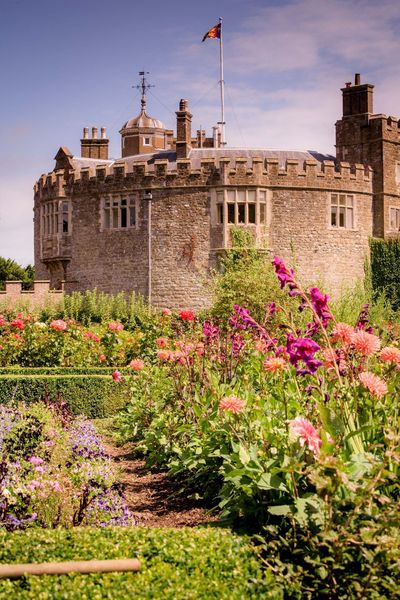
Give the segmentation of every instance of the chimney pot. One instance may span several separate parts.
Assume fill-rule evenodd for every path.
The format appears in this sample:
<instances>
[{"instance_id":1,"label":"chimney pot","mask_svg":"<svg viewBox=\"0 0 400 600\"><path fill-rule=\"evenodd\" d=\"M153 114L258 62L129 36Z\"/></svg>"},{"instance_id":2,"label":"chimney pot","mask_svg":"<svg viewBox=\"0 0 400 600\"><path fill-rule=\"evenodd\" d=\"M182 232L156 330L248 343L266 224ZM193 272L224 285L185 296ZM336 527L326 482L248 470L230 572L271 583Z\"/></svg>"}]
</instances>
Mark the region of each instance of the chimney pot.
<instances>
[{"instance_id":1,"label":"chimney pot","mask_svg":"<svg viewBox=\"0 0 400 600\"><path fill-rule=\"evenodd\" d=\"M346 88L350 88L352 84L350 83L352 82L346 82L345 84Z\"/></svg>"},{"instance_id":2,"label":"chimney pot","mask_svg":"<svg viewBox=\"0 0 400 600\"><path fill-rule=\"evenodd\" d=\"M88 139L89 131L88 127L84 127L83 130L83 139Z\"/></svg>"},{"instance_id":3,"label":"chimney pot","mask_svg":"<svg viewBox=\"0 0 400 600\"><path fill-rule=\"evenodd\" d=\"M98 130L97 127L92 127L92 139L97 139Z\"/></svg>"},{"instance_id":4,"label":"chimney pot","mask_svg":"<svg viewBox=\"0 0 400 600\"><path fill-rule=\"evenodd\" d=\"M361 80L360 75L361 74L357 73L355 75L355 85L359 85L361 84Z\"/></svg>"},{"instance_id":5,"label":"chimney pot","mask_svg":"<svg viewBox=\"0 0 400 600\"><path fill-rule=\"evenodd\" d=\"M182 99L180 100L179 109L181 111L187 111L188 109L188 101L186 99Z\"/></svg>"},{"instance_id":6,"label":"chimney pot","mask_svg":"<svg viewBox=\"0 0 400 600\"><path fill-rule=\"evenodd\" d=\"M101 139L106 139L106 129L107 128L103 127L101 129Z\"/></svg>"}]
</instances>

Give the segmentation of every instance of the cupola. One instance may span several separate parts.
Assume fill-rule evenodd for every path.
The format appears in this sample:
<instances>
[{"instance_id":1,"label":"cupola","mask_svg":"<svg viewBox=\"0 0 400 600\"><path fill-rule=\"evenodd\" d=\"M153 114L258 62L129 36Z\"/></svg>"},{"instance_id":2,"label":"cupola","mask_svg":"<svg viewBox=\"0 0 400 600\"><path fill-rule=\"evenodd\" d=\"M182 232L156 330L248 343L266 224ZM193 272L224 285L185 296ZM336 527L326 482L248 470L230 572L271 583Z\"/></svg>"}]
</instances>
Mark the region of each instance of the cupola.
<instances>
[{"instance_id":1,"label":"cupola","mask_svg":"<svg viewBox=\"0 0 400 600\"><path fill-rule=\"evenodd\" d=\"M147 82L145 76L145 71L139 73L141 77L141 84L137 87L142 89L141 104L141 110L139 115L128 120L122 127L120 131L121 137L121 156L124 157L139 154L156 152L167 148L167 142L166 129L163 123L159 120L148 115L147 108L146 90L151 87Z\"/></svg>"}]
</instances>

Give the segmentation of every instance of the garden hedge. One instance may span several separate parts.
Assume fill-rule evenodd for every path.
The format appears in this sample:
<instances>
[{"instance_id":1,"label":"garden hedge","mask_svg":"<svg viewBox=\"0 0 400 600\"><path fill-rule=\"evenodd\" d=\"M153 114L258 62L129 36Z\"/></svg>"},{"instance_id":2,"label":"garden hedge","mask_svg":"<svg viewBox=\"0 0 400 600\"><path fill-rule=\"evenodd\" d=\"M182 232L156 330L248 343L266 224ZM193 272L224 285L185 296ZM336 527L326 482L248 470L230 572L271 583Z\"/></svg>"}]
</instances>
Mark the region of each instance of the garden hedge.
<instances>
[{"instance_id":1,"label":"garden hedge","mask_svg":"<svg viewBox=\"0 0 400 600\"><path fill-rule=\"evenodd\" d=\"M0 530L0 563L12 563L127 558L140 558L142 567L139 573L75 574L60 576L28 576L18 580L0 579L0 598L15 599L44 598L49 599L96 600L105 598L123 600L141 599L186 600L238 599L284 598L269 573L263 571L246 537L235 536L229 530L213 528L193 529L148 529L140 527L120 528L101 529L85 528L47 530L31 529L10 534Z\"/></svg>"},{"instance_id":2,"label":"garden hedge","mask_svg":"<svg viewBox=\"0 0 400 600\"><path fill-rule=\"evenodd\" d=\"M26 373L24 369L18 372L0 375L0 404L8 404L14 401L29 403L44 399L51 402L65 402L73 415L83 414L91 418L97 418L110 416L125 403L129 394L129 387L122 382L117 384L112 380L111 375L87 374L65 374L60 375L32 374Z\"/></svg>"}]
</instances>

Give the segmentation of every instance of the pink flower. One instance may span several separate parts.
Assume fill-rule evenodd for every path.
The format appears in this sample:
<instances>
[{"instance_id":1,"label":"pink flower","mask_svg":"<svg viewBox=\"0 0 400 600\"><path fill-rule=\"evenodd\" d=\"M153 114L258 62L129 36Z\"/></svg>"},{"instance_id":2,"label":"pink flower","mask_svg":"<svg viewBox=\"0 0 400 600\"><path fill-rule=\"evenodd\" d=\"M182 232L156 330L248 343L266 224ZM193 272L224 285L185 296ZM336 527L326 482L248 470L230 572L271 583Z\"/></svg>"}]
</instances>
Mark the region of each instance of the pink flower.
<instances>
[{"instance_id":1,"label":"pink flower","mask_svg":"<svg viewBox=\"0 0 400 600\"><path fill-rule=\"evenodd\" d=\"M352 336L351 341L356 351L365 356L371 355L377 352L380 348L381 344L381 340L376 336L368 333L363 330L359 330L354 332Z\"/></svg>"},{"instance_id":2,"label":"pink flower","mask_svg":"<svg viewBox=\"0 0 400 600\"><path fill-rule=\"evenodd\" d=\"M0 314L0 327L4 326L8 323L7 322L2 314L1 316Z\"/></svg>"},{"instance_id":3,"label":"pink flower","mask_svg":"<svg viewBox=\"0 0 400 600\"><path fill-rule=\"evenodd\" d=\"M25 328L25 325L22 319L18 318L16 318L9 324L13 327L22 330Z\"/></svg>"},{"instance_id":4,"label":"pink flower","mask_svg":"<svg viewBox=\"0 0 400 600\"><path fill-rule=\"evenodd\" d=\"M135 371L141 371L144 367L144 361L141 359L134 359L130 362L129 366Z\"/></svg>"},{"instance_id":5,"label":"pink flower","mask_svg":"<svg viewBox=\"0 0 400 600\"><path fill-rule=\"evenodd\" d=\"M264 370L271 373L276 373L276 372L287 368L287 362L281 357L279 357L271 356L266 358L264 362L263 361Z\"/></svg>"},{"instance_id":6,"label":"pink flower","mask_svg":"<svg viewBox=\"0 0 400 600\"><path fill-rule=\"evenodd\" d=\"M170 316L172 313L172 311L170 309L166 308L165 307L162 311L162 315L166 316Z\"/></svg>"},{"instance_id":7,"label":"pink flower","mask_svg":"<svg viewBox=\"0 0 400 600\"><path fill-rule=\"evenodd\" d=\"M42 458L34 456L31 456L27 461L36 466L43 464L43 462L44 462Z\"/></svg>"},{"instance_id":8,"label":"pink flower","mask_svg":"<svg viewBox=\"0 0 400 600\"><path fill-rule=\"evenodd\" d=\"M302 417L297 417L293 420L289 420L289 425L291 432L297 436L302 447L306 444L314 455L314 456L318 456L320 452L322 441L313 425L306 418Z\"/></svg>"},{"instance_id":9,"label":"pink flower","mask_svg":"<svg viewBox=\"0 0 400 600\"><path fill-rule=\"evenodd\" d=\"M220 400L219 405L220 410L227 411L237 414L243 410L246 405L246 401L234 396L224 397L224 398Z\"/></svg>"},{"instance_id":10,"label":"pink flower","mask_svg":"<svg viewBox=\"0 0 400 600\"><path fill-rule=\"evenodd\" d=\"M156 339L156 343L157 347L161 348L165 348L167 346L168 340L168 339L164 337L159 337L161 338Z\"/></svg>"},{"instance_id":11,"label":"pink flower","mask_svg":"<svg viewBox=\"0 0 400 600\"><path fill-rule=\"evenodd\" d=\"M120 371L117 370L112 373L112 377L115 382L120 382L122 378L122 375Z\"/></svg>"},{"instance_id":12,"label":"pink flower","mask_svg":"<svg viewBox=\"0 0 400 600\"><path fill-rule=\"evenodd\" d=\"M113 321L115 322L110 322L108 325L108 329L111 331L122 331L124 328L123 324L119 322Z\"/></svg>"},{"instance_id":13,"label":"pink flower","mask_svg":"<svg viewBox=\"0 0 400 600\"><path fill-rule=\"evenodd\" d=\"M50 327L55 330L60 331L65 331L67 328L67 323L64 321L60 319L59 320L55 320L50 323Z\"/></svg>"},{"instance_id":14,"label":"pink flower","mask_svg":"<svg viewBox=\"0 0 400 600\"><path fill-rule=\"evenodd\" d=\"M52 487L54 491L61 492L63 491L63 489L58 481L50 481L50 487Z\"/></svg>"},{"instance_id":15,"label":"pink flower","mask_svg":"<svg viewBox=\"0 0 400 600\"><path fill-rule=\"evenodd\" d=\"M400 366L400 349L393 347L384 347L380 353L380 359L384 362L392 362Z\"/></svg>"},{"instance_id":16,"label":"pink flower","mask_svg":"<svg viewBox=\"0 0 400 600\"><path fill-rule=\"evenodd\" d=\"M32 491L36 489L36 488L40 488L42 485L39 481L35 480L31 480L31 481L27 486L28 489Z\"/></svg>"},{"instance_id":17,"label":"pink flower","mask_svg":"<svg viewBox=\"0 0 400 600\"><path fill-rule=\"evenodd\" d=\"M91 339L96 343L100 343L100 338L94 333L90 331L89 331L85 333L85 337Z\"/></svg>"},{"instance_id":18,"label":"pink flower","mask_svg":"<svg viewBox=\"0 0 400 600\"><path fill-rule=\"evenodd\" d=\"M346 347L352 343L352 337L354 333L354 327L346 323L339 322L336 325L332 333L333 341L341 341Z\"/></svg>"},{"instance_id":19,"label":"pink flower","mask_svg":"<svg viewBox=\"0 0 400 600\"><path fill-rule=\"evenodd\" d=\"M99 357L99 362L102 363L106 360L106 356L104 354L100 354Z\"/></svg>"},{"instance_id":20,"label":"pink flower","mask_svg":"<svg viewBox=\"0 0 400 600\"><path fill-rule=\"evenodd\" d=\"M160 361L165 362L169 360L170 358L170 351L166 350L160 350L158 351L157 352L157 356Z\"/></svg>"},{"instance_id":21,"label":"pink flower","mask_svg":"<svg viewBox=\"0 0 400 600\"><path fill-rule=\"evenodd\" d=\"M363 386L368 389L371 394L379 399L388 392L388 390L386 382L377 376L370 372L366 371L359 375L359 379Z\"/></svg>"},{"instance_id":22,"label":"pink flower","mask_svg":"<svg viewBox=\"0 0 400 600\"><path fill-rule=\"evenodd\" d=\"M183 310L179 311L179 313L180 318L184 321L194 321L195 317L194 313L192 311L188 310Z\"/></svg>"},{"instance_id":23,"label":"pink flower","mask_svg":"<svg viewBox=\"0 0 400 600\"><path fill-rule=\"evenodd\" d=\"M336 355L335 351L330 349L331 348L324 348L322 351L323 356L324 360L323 362L326 369L332 369L336 363Z\"/></svg>"}]
</instances>

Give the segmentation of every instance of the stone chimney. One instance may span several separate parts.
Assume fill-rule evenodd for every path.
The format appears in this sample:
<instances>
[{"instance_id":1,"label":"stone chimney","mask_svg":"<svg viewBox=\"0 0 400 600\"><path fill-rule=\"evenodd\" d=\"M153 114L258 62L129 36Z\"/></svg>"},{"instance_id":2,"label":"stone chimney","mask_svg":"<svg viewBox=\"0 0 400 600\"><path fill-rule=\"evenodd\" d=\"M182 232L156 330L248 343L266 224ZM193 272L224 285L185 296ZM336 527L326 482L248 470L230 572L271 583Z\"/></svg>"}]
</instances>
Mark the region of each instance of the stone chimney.
<instances>
[{"instance_id":1,"label":"stone chimney","mask_svg":"<svg viewBox=\"0 0 400 600\"><path fill-rule=\"evenodd\" d=\"M92 129L92 138L89 138L89 130L86 126L83 130L83 136L81 140L81 156L84 158L91 158L103 160L108 160L108 155L109 141L106 137L106 131L104 127L101 128L101 136L102 137L98 138L98 128L94 127Z\"/></svg>"},{"instance_id":2,"label":"stone chimney","mask_svg":"<svg viewBox=\"0 0 400 600\"><path fill-rule=\"evenodd\" d=\"M180 99L179 109L176 113L177 117L177 127L176 150L177 159L183 158L187 158L191 147L191 125L192 115L188 109L188 101L184 99Z\"/></svg>"},{"instance_id":3,"label":"stone chimney","mask_svg":"<svg viewBox=\"0 0 400 600\"><path fill-rule=\"evenodd\" d=\"M355 76L355 84L351 86L351 82L347 83L345 88L342 88L343 100L343 117L348 117L357 115L372 114L373 112L373 90L374 86L370 84L361 84L360 74L356 73Z\"/></svg>"}]
</instances>

